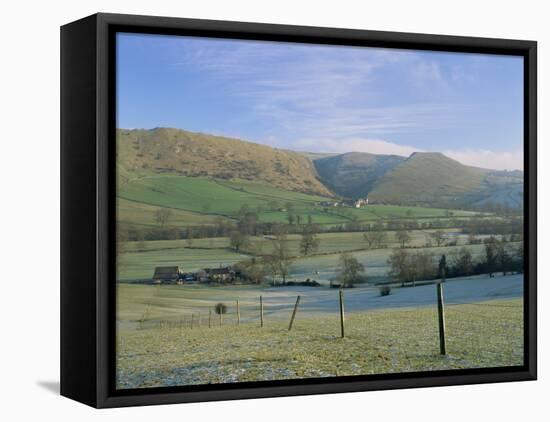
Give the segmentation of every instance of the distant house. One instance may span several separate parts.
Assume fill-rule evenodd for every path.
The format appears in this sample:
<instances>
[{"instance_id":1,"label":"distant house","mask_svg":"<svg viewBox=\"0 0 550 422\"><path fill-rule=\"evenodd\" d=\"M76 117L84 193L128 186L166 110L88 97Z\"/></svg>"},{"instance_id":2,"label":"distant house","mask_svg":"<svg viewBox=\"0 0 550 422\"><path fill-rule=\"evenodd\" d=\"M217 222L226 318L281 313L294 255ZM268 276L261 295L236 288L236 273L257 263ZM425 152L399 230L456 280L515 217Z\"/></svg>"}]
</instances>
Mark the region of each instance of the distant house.
<instances>
[{"instance_id":1,"label":"distant house","mask_svg":"<svg viewBox=\"0 0 550 422\"><path fill-rule=\"evenodd\" d=\"M207 269L206 270L211 281L218 282L225 282L230 281L234 279L235 273L231 266L226 267Z\"/></svg>"},{"instance_id":2,"label":"distant house","mask_svg":"<svg viewBox=\"0 0 550 422\"><path fill-rule=\"evenodd\" d=\"M336 201L322 201L324 202L320 202L319 205L327 207L336 207L340 205L340 202Z\"/></svg>"},{"instance_id":3,"label":"distant house","mask_svg":"<svg viewBox=\"0 0 550 422\"><path fill-rule=\"evenodd\" d=\"M359 199L355 201L355 205L354 203L355 208L362 208L360 207L368 205L369 201L368 198L362 198L364 199Z\"/></svg>"},{"instance_id":4,"label":"distant house","mask_svg":"<svg viewBox=\"0 0 550 422\"><path fill-rule=\"evenodd\" d=\"M347 207L360 208L364 206L368 205L369 201L368 198L360 198L358 199L346 199L338 201L324 201L319 203L320 206L327 207L334 207L343 206Z\"/></svg>"},{"instance_id":5,"label":"distant house","mask_svg":"<svg viewBox=\"0 0 550 422\"><path fill-rule=\"evenodd\" d=\"M178 266L165 266L161 267L155 267L154 273L152 279L153 279L153 283L157 284L166 283L177 283L180 277L180 271Z\"/></svg>"},{"instance_id":6,"label":"distant house","mask_svg":"<svg viewBox=\"0 0 550 422\"><path fill-rule=\"evenodd\" d=\"M222 283L227 282L234 281L237 275L234 269L230 265L225 267L215 268L206 268L199 270L196 274L196 280L203 283L206 282L211 282Z\"/></svg>"},{"instance_id":7,"label":"distant house","mask_svg":"<svg viewBox=\"0 0 550 422\"><path fill-rule=\"evenodd\" d=\"M367 205L368 203L368 198L361 198L357 199L349 199L343 200L339 203L343 206L356 208L360 208Z\"/></svg>"}]
</instances>

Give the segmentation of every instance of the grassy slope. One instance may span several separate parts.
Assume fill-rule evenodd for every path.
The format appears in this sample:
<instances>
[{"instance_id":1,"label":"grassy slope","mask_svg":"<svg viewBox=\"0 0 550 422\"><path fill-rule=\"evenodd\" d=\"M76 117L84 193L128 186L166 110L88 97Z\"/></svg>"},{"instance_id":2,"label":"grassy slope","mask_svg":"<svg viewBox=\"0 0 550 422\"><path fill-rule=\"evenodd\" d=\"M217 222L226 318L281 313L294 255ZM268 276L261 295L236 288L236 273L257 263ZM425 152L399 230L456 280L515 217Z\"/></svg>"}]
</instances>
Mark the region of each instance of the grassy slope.
<instances>
[{"instance_id":1,"label":"grassy slope","mask_svg":"<svg viewBox=\"0 0 550 422\"><path fill-rule=\"evenodd\" d=\"M346 338L339 338L339 323L336 315L328 314L323 317L309 318L299 313L293 331L287 332L287 321L277 320L267 322L262 330L256 323L245 323L238 327L233 324L207 329L204 318L200 328L148 328L141 330L118 328L117 387L129 388L319 377L485 367L495 367L519 365L523 364L523 313L521 300L492 301L486 304L453 305L446 308L447 341L448 356L439 356L436 310L432 307L416 309L374 311L347 315Z\"/></svg>"},{"instance_id":2,"label":"grassy slope","mask_svg":"<svg viewBox=\"0 0 550 422\"><path fill-rule=\"evenodd\" d=\"M315 169L311 161L299 153L272 148L264 145L228 138L167 128L158 128L151 130L129 130L119 129L117 133L118 159L121 164L119 173L121 182L125 183L134 174L151 174L166 173L195 176L203 175L225 179L236 178L263 182L287 190L325 195L331 194L327 188L317 180Z\"/></svg>"},{"instance_id":3,"label":"grassy slope","mask_svg":"<svg viewBox=\"0 0 550 422\"><path fill-rule=\"evenodd\" d=\"M387 172L391 170L406 159L403 157L392 155L381 155L355 152L315 159L314 163L315 167L322 181L334 191L341 195L349 197L365 197L373 188L378 180Z\"/></svg>"},{"instance_id":4,"label":"grassy slope","mask_svg":"<svg viewBox=\"0 0 550 422\"><path fill-rule=\"evenodd\" d=\"M350 197L365 196L368 192L374 201L402 204L449 205L479 204L495 202L516 206L521 204L523 176L521 172L505 172L489 171L463 165L439 153L416 153L407 159L396 156L361 153L331 154L308 154L274 148L241 140L168 128L158 128L150 130L131 130L119 129L117 138L118 176L120 187L139 177L163 174L212 177L224 180L241 179L258 182L282 189L326 196L337 194Z\"/></svg>"},{"instance_id":5,"label":"grassy slope","mask_svg":"<svg viewBox=\"0 0 550 422\"><path fill-rule=\"evenodd\" d=\"M190 177L170 175L153 175L134 179L120 186L118 194L121 199L119 207L119 221L142 225L154 224L154 210L158 207L168 207L177 211L173 216L172 224L183 225L212 223L216 216L236 217L240 208L244 205L257 212L261 221L287 222L288 212L279 210L289 206L290 213L300 215L305 223L309 214L315 223L326 224L350 221L351 216L361 220L374 220L380 218L412 218L445 217L447 210L435 208L411 207L404 207L388 205L372 205L359 209L347 208L343 211L328 208L330 212L325 212L323 207L316 204L327 199L324 197L285 190L259 183L239 180L219 181L204 177ZM472 212L453 210L454 216L470 216Z\"/></svg>"},{"instance_id":6,"label":"grassy slope","mask_svg":"<svg viewBox=\"0 0 550 422\"><path fill-rule=\"evenodd\" d=\"M381 201L404 203L430 204L439 203L443 204L458 203L461 196L469 192L481 189L486 172L481 169L466 166L439 153L414 153L413 155L382 178L371 193L372 200L376 202Z\"/></svg>"},{"instance_id":7,"label":"grassy slope","mask_svg":"<svg viewBox=\"0 0 550 422\"><path fill-rule=\"evenodd\" d=\"M140 227L158 227L155 217L155 213L159 208L158 206L119 198L117 200L117 220L121 222ZM172 212L170 218L170 224L182 227L193 225L214 224L219 217L210 215L186 211L172 208Z\"/></svg>"}]
</instances>

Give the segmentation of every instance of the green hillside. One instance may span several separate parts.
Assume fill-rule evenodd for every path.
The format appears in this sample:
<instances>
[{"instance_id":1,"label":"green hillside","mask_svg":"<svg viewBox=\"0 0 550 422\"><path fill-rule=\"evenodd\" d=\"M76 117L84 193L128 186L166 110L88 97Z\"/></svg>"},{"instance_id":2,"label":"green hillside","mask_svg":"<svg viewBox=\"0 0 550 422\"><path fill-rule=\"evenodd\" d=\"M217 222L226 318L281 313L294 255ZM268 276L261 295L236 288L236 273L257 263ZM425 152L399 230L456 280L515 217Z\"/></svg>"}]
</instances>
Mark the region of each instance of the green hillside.
<instances>
[{"instance_id":1,"label":"green hillside","mask_svg":"<svg viewBox=\"0 0 550 422\"><path fill-rule=\"evenodd\" d=\"M470 192L480 190L485 177L485 170L464 165L439 153L413 153L410 157L390 172L383 176L368 196L375 202L381 202L430 205L446 205L454 203L460 204L462 196Z\"/></svg>"},{"instance_id":2,"label":"green hillside","mask_svg":"<svg viewBox=\"0 0 550 422\"><path fill-rule=\"evenodd\" d=\"M414 153L408 158L390 155L379 155L355 152L338 155L309 155L313 161L321 181L336 194L345 197L355 198L368 196L372 203L378 203L466 208L474 206L503 205L516 208L523 206L523 171L501 171L482 169L464 165L440 153Z\"/></svg>"},{"instance_id":3,"label":"green hillside","mask_svg":"<svg viewBox=\"0 0 550 422\"><path fill-rule=\"evenodd\" d=\"M331 192L318 180L312 161L298 153L234 139L167 128L157 128L150 130L130 130L118 129L117 138L119 173L120 184L126 183L137 175L166 174L197 177L206 176L223 180L238 179L260 182L286 190L330 196Z\"/></svg>"},{"instance_id":4,"label":"green hillside","mask_svg":"<svg viewBox=\"0 0 550 422\"><path fill-rule=\"evenodd\" d=\"M353 152L343 154L295 152L230 138L167 128L157 128L149 130L131 130L119 129L117 133L118 175L119 188L125 198L140 202L208 214L202 207L219 193L219 186L208 192L203 191L205 180L216 180L218 184L235 191L223 201L221 214L234 213L236 204L243 204L243 196L238 191L244 189L255 196L249 206L265 208L266 202L287 201L296 199L310 203L337 196L347 198L370 197L371 203L459 208L497 204L520 208L523 201L523 173L519 171L493 171L464 165L439 153L414 153L408 158L398 156ZM190 193L193 204L179 203L177 198L188 195L183 186L174 186L180 182L172 177L196 178L197 189ZM312 197L287 197L289 191ZM147 196L142 198L136 193L142 190ZM269 216L278 222L281 216ZM205 199L196 198L202 194L206 195ZM169 198L175 193L176 199Z\"/></svg>"},{"instance_id":5,"label":"green hillside","mask_svg":"<svg viewBox=\"0 0 550 422\"><path fill-rule=\"evenodd\" d=\"M314 163L320 178L329 188L340 195L347 197L366 197L382 176L403 162L406 158L394 155L381 155L353 152L344 154L316 159Z\"/></svg>"},{"instance_id":6,"label":"green hillside","mask_svg":"<svg viewBox=\"0 0 550 422\"><path fill-rule=\"evenodd\" d=\"M135 178L120 186L118 191L119 201L117 218L119 222L142 226L156 226L154 212L160 208L170 208L172 212L169 224L179 226L213 224L218 218L235 219L243 206L256 213L261 222L287 222L289 215L299 216L305 223L310 216L313 222L319 224L328 224L345 223L355 219L359 221L393 218L436 218L445 217L448 211L444 209L373 204L359 209L351 208L338 209L322 206L320 202L327 201L326 197L284 190L264 184L240 180L222 181L204 177L190 177L165 174ZM471 212L455 210L452 214L456 217L473 215Z\"/></svg>"}]
</instances>

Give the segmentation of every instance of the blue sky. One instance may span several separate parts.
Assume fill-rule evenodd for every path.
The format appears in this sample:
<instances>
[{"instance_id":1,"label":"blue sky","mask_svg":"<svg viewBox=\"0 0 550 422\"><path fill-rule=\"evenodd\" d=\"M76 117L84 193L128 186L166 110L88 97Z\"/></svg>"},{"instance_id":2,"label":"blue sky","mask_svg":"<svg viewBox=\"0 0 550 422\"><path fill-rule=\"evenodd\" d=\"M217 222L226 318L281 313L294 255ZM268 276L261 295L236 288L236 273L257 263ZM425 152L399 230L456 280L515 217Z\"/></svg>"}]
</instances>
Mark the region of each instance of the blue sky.
<instances>
[{"instance_id":1,"label":"blue sky","mask_svg":"<svg viewBox=\"0 0 550 422\"><path fill-rule=\"evenodd\" d=\"M244 139L280 148L316 152L340 152L360 151L376 153L390 153L407 156L414 151L439 151L467 164L500 169L522 169L523 127L523 62L519 57L300 44L135 34L119 34L117 40L117 126L123 128L171 127Z\"/></svg>"}]
</instances>

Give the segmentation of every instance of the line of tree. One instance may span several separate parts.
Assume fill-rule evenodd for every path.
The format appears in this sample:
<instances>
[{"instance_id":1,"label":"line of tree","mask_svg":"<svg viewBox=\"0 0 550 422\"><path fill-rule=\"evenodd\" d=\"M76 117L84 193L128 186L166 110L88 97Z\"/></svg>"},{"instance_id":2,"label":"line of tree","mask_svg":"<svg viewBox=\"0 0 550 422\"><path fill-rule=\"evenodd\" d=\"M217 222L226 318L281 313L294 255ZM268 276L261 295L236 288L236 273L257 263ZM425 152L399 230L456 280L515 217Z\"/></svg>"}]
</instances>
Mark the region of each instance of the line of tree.
<instances>
[{"instance_id":1,"label":"line of tree","mask_svg":"<svg viewBox=\"0 0 550 422\"><path fill-rule=\"evenodd\" d=\"M492 236L484 241L483 255L476 259L469 248L465 247L457 248L447 257L438 256L428 251L412 252L402 248L394 249L388 260L388 276L392 281L399 282L403 286L407 283L415 284L419 280L430 280L441 277L443 270L447 277L460 277L473 275L486 274L493 278L494 274L502 272L504 276L509 273L522 273L524 264L523 251L523 245L522 241L517 247L511 247L506 243Z\"/></svg>"},{"instance_id":2,"label":"line of tree","mask_svg":"<svg viewBox=\"0 0 550 422\"><path fill-rule=\"evenodd\" d=\"M314 223L311 214L306 218L291 213L286 209L292 217L288 219L285 230L289 234L303 234L305 226L309 229L314 226L314 233L354 232L361 231L365 232L365 240L370 248L379 248L387 240L383 234L377 233L382 231L407 232L414 230L426 230L456 228L472 236L481 235L504 235L513 236L519 239L523 238L523 217L489 217L480 215L464 218L433 219L428 221L389 219L384 221L368 222L359 221L355 216L345 223L329 224L322 224ZM281 223L271 222L261 222L256 211L251 209L244 204L233 221L220 215L213 223L182 227L174 224L174 211L167 208L158 208L154 213L154 224L150 227L140 227L130 224L120 224L118 230L125 232L124 237L131 241L156 240L195 239L217 237L230 237L231 233L237 231L246 236L274 235ZM438 245L444 237L436 237L442 232L436 232L432 240ZM398 240L404 244L408 243L405 233L398 235L406 238ZM241 243L237 238L237 244Z\"/></svg>"}]
</instances>

